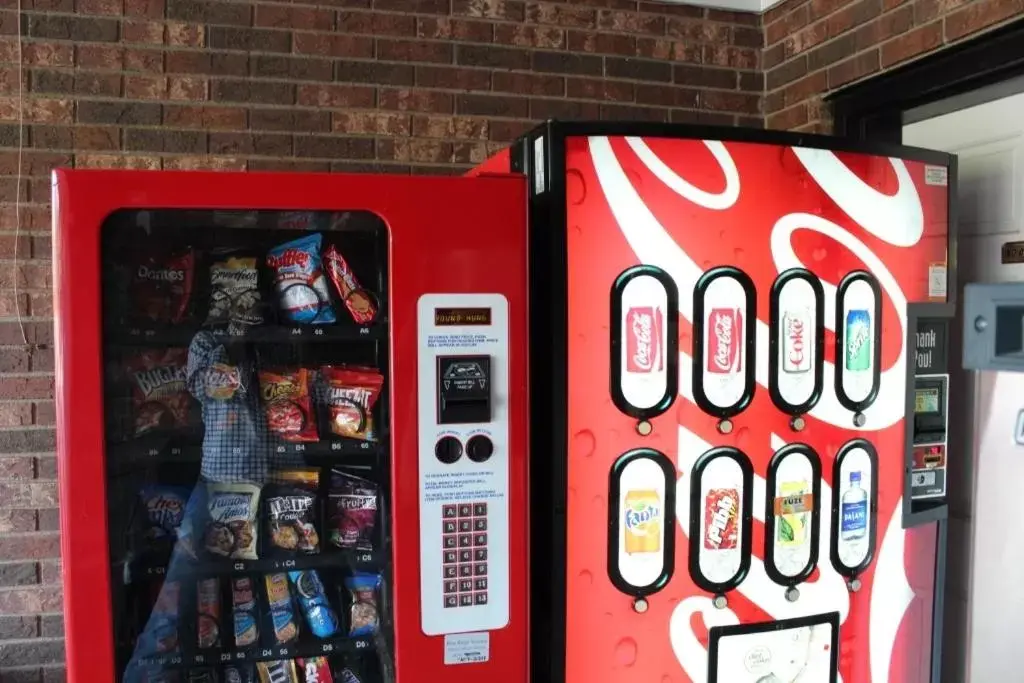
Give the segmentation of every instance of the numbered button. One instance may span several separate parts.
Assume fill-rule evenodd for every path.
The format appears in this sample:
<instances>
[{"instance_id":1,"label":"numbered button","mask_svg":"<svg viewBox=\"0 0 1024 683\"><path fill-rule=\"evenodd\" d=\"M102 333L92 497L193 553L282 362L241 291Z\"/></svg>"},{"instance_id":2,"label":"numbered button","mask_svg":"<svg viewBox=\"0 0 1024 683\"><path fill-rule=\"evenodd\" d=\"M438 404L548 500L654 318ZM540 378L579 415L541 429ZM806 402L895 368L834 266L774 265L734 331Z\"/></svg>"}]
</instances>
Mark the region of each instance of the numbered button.
<instances>
[{"instance_id":1,"label":"numbered button","mask_svg":"<svg viewBox=\"0 0 1024 683\"><path fill-rule=\"evenodd\" d=\"M458 553L458 558L459 562L465 563L473 561L473 550L460 550Z\"/></svg>"},{"instance_id":2,"label":"numbered button","mask_svg":"<svg viewBox=\"0 0 1024 683\"><path fill-rule=\"evenodd\" d=\"M468 519L464 519L458 521L458 532L465 533L473 531L473 520Z\"/></svg>"},{"instance_id":3,"label":"numbered button","mask_svg":"<svg viewBox=\"0 0 1024 683\"><path fill-rule=\"evenodd\" d=\"M457 567L452 565L447 565L443 567L443 575L445 579L452 579L457 578Z\"/></svg>"},{"instance_id":4,"label":"numbered button","mask_svg":"<svg viewBox=\"0 0 1024 683\"><path fill-rule=\"evenodd\" d=\"M488 579L484 577L485 578L476 578L474 581L474 589L478 591L482 590L486 590L488 586Z\"/></svg>"},{"instance_id":5,"label":"numbered button","mask_svg":"<svg viewBox=\"0 0 1024 683\"><path fill-rule=\"evenodd\" d=\"M458 546L461 548L471 547L474 543L473 535L469 534L458 535ZM482 545L477 543L476 545Z\"/></svg>"},{"instance_id":6,"label":"numbered button","mask_svg":"<svg viewBox=\"0 0 1024 683\"><path fill-rule=\"evenodd\" d=\"M486 592L479 592L474 594L474 603L477 605L486 605L488 602L488 596Z\"/></svg>"},{"instance_id":7,"label":"numbered button","mask_svg":"<svg viewBox=\"0 0 1024 683\"><path fill-rule=\"evenodd\" d=\"M473 520L473 531L487 531L487 518L478 518Z\"/></svg>"},{"instance_id":8,"label":"numbered button","mask_svg":"<svg viewBox=\"0 0 1024 683\"><path fill-rule=\"evenodd\" d=\"M453 505L443 505L443 517L447 519L448 518L455 518L457 515L457 506Z\"/></svg>"},{"instance_id":9,"label":"numbered button","mask_svg":"<svg viewBox=\"0 0 1024 683\"><path fill-rule=\"evenodd\" d=\"M457 525L455 521L451 520L447 520L443 522L443 534L453 534L457 532Z\"/></svg>"},{"instance_id":10,"label":"numbered button","mask_svg":"<svg viewBox=\"0 0 1024 683\"><path fill-rule=\"evenodd\" d=\"M458 568L458 575L461 577L472 577L473 573L472 565L460 565Z\"/></svg>"},{"instance_id":11,"label":"numbered button","mask_svg":"<svg viewBox=\"0 0 1024 683\"><path fill-rule=\"evenodd\" d=\"M479 533L474 536L473 541L473 546L485 546L487 543L487 533ZM460 544L461 542L461 536L460 538Z\"/></svg>"},{"instance_id":12,"label":"numbered button","mask_svg":"<svg viewBox=\"0 0 1024 683\"><path fill-rule=\"evenodd\" d=\"M474 565L474 575L479 576L487 576L487 563L479 563Z\"/></svg>"},{"instance_id":13,"label":"numbered button","mask_svg":"<svg viewBox=\"0 0 1024 683\"><path fill-rule=\"evenodd\" d=\"M448 594L452 593L456 593L458 588L458 582L454 580L448 580L444 582L444 593Z\"/></svg>"},{"instance_id":14,"label":"numbered button","mask_svg":"<svg viewBox=\"0 0 1024 683\"><path fill-rule=\"evenodd\" d=\"M458 583L459 592L468 592L472 591L473 586L473 582L470 580L460 580Z\"/></svg>"},{"instance_id":15,"label":"numbered button","mask_svg":"<svg viewBox=\"0 0 1024 683\"><path fill-rule=\"evenodd\" d=\"M486 561L488 557L488 552L486 548L478 548L473 551L474 560L478 562L482 561Z\"/></svg>"},{"instance_id":16,"label":"numbered button","mask_svg":"<svg viewBox=\"0 0 1024 683\"><path fill-rule=\"evenodd\" d=\"M473 512L474 516L483 516L487 514L487 503L477 503L473 505Z\"/></svg>"},{"instance_id":17,"label":"numbered button","mask_svg":"<svg viewBox=\"0 0 1024 683\"><path fill-rule=\"evenodd\" d=\"M473 594L465 594L459 596L459 606L472 606L474 603Z\"/></svg>"},{"instance_id":18,"label":"numbered button","mask_svg":"<svg viewBox=\"0 0 1024 683\"><path fill-rule=\"evenodd\" d=\"M446 564L455 564L458 560L458 555L457 551L451 550L446 550L443 555L443 562Z\"/></svg>"},{"instance_id":19,"label":"numbered button","mask_svg":"<svg viewBox=\"0 0 1024 683\"><path fill-rule=\"evenodd\" d=\"M473 505L469 504L463 504L458 506L458 517L471 517L473 514Z\"/></svg>"},{"instance_id":20,"label":"numbered button","mask_svg":"<svg viewBox=\"0 0 1024 683\"><path fill-rule=\"evenodd\" d=\"M459 606L458 597L455 595L444 595L444 608L454 608Z\"/></svg>"},{"instance_id":21,"label":"numbered button","mask_svg":"<svg viewBox=\"0 0 1024 683\"><path fill-rule=\"evenodd\" d=\"M457 540L456 536L443 536L443 548L447 549L457 548Z\"/></svg>"}]
</instances>

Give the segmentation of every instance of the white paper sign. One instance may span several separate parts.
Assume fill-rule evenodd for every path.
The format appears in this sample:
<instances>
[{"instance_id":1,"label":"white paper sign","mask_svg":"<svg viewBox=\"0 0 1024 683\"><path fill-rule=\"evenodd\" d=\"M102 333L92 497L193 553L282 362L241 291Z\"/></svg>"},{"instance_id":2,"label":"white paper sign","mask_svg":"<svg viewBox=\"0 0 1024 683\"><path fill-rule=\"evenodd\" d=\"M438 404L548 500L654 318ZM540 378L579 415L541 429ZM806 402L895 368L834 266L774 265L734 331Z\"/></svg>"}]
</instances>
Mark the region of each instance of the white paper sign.
<instances>
[{"instance_id":1,"label":"white paper sign","mask_svg":"<svg viewBox=\"0 0 1024 683\"><path fill-rule=\"evenodd\" d=\"M474 633L450 634L444 637L444 665L451 665L479 663L487 662L489 658L489 649L490 641L488 632Z\"/></svg>"}]
</instances>

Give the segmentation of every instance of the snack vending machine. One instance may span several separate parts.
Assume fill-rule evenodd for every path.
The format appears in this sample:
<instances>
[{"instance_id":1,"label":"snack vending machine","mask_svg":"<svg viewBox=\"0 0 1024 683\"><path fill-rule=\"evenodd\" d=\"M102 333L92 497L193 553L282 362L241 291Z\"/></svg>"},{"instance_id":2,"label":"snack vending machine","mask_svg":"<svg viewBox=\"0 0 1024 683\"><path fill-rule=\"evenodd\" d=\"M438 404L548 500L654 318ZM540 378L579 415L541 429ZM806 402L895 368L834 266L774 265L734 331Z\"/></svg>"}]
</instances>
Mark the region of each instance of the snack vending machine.
<instances>
[{"instance_id":1,"label":"snack vending machine","mask_svg":"<svg viewBox=\"0 0 1024 683\"><path fill-rule=\"evenodd\" d=\"M54 180L58 443L68 680L92 683L419 683L429 681L525 683L527 638L526 458L527 454L525 180L515 176L472 179L369 176L57 171Z\"/></svg>"},{"instance_id":2,"label":"snack vending machine","mask_svg":"<svg viewBox=\"0 0 1024 683\"><path fill-rule=\"evenodd\" d=\"M527 135L479 171L519 170L529 175L531 262L531 499L533 681L606 683L623 679L671 683L921 683L938 677L932 661L939 642L945 530L946 368L918 362L921 326L952 317L951 186L956 176L953 157L901 146L860 149L830 138L749 130L639 124L549 122Z\"/></svg>"}]
</instances>

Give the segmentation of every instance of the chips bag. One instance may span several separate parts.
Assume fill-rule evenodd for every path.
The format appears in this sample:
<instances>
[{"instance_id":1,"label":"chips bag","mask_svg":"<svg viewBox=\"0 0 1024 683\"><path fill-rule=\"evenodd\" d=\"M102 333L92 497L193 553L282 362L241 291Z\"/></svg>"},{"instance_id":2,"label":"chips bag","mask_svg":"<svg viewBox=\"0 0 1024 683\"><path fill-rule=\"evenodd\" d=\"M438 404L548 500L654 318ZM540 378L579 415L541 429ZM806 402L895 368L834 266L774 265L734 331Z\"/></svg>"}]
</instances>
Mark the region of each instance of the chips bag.
<instances>
[{"instance_id":1,"label":"chips bag","mask_svg":"<svg viewBox=\"0 0 1024 683\"><path fill-rule=\"evenodd\" d=\"M137 437L159 429L171 429L186 426L191 399L186 386L186 372L187 352L183 349L146 350L126 361L126 370L133 386L134 432Z\"/></svg>"},{"instance_id":2,"label":"chips bag","mask_svg":"<svg viewBox=\"0 0 1024 683\"><path fill-rule=\"evenodd\" d=\"M333 469L331 473L328 501L328 519L331 545L341 548L372 551L374 545L373 541L378 509L378 488L377 484L339 469Z\"/></svg>"},{"instance_id":3,"label":"chips bag","mask_svg":"<svg viewBox=\"0 0 1024 683\"><path fill-rule=\"evenodd\" d=\"M289 553L314 554L320 551L320 538L317 529L317 493L319 485L319 470L314 469L282 471L274 475L272 483L265 487L263 496L265 517L264 526L267 537L264 548Z\"/></svg>"},{"instance_id":4,"label":"chips bag","mask_svg":"<svg viewBox=\"0 0 1024 683\"><path fill-rule=\"evenodd\" d=\"M378 593L382 577L378 574L357 573L345 578L345 586L349 590L351 599L349 631L351 636L360 636L371 635L377 632L379 620L378 607Z\"/></svg>"},{"instance_id":5,"label":"chips bag","mask_svg":"<svg viewBox=\"0 0 1024 683\"><path fill-rule=\"evenodd\" d=\"M257 515L260 493L260 488L252 484L239 483L233 484L212 483L207 485L207 503L208 519L204 536L204 546L211 554L234 559L257 559L256 547L257 531Z\"/></svg>"},{"instance_id":6,"label":"chips bag","mask_svg":"<svg viewBox=\"0 0 1024 683\"><path fill-rule=\"evenodd\" d=\"M302 237L271 249L267 256L267 264L273 271L279 309L287 320L302 324L327 324L337 322L327 285L321 265L320 251L323 235L317 234Z\"/></svg>"},{"instance_id":7,"label":"chips bag","mask_svg":"<svg viewBox=\"0 0 1024 683\"><path fill-rule=\"evenodd\" d=\"M246 327L263 323L262 303L259 285L259 276L256 257L228 252L219 252L210 268L210 299L207 324L213 326L227 326L230 331L237 333L244 332Z\"/></svg>"},{"instance_id":8,"label":"chips bag","mask_svg":"<svg viewBox=\"0 0 1024 683\"><path fill-rule=\"evenodd\" d=\"M377 441L373 426L373 409L383 387L383 377L376 369L359 367L326 366L321 369L324 385L326 403L330 420L330 433L340 436L367 441Z\"/></svg>"},{"instance_id":9,"label":"chips bag","mask_svg":"<svg viewBox=\"0 0 1024 683\"><path fill-rule=\"evenodd\" d=\"M372 322L377 314L377 306L372 294L361 287L350 266L334 245L329 245L324 252L324 265L329 277L341 299L355 322L362 325L366 325Z\"/></svg>"},{"instance_id":10,"label":"chips bag","mask_svg":"<svg viewBox=\"0 0 1024 683\"><path fill-rule=\"evenodd\" d=\"M288 442L315 442L319 440L311 392L312 372L306 369L276 371L260 370L259 375L260 388L269 432Z\"/></svg>"},{"instance_id":11,"label":"chips bag","mask_svg":"<svg viewBox=\"0 0 1024 683\"><path fill-rule=\"evenodd\" d=\"M132 296L134 317L139 321L160 323L164 324L181 322L187 318L193 289L195 266L195 254L191 248L182 252L168 256L153 255L138 262L128 284Z\"/></svg>"}]
</instances>

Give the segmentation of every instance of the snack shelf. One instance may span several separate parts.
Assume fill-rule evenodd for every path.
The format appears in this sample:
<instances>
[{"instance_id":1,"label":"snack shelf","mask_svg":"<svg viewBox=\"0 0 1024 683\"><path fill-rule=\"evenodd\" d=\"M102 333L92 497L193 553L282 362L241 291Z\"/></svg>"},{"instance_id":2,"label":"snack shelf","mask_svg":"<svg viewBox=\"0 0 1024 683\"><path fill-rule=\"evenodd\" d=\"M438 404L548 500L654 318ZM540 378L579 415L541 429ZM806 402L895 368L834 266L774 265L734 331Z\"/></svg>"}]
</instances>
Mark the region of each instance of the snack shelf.
<instances>
[{"instance_id":1,"label":"snack shelf","mask_svg":"<svg viewBox=\"0 0 1024 683\"><path fill-rule=\"evenodd\" d=\"M145 666L180 667L204 666L242 662L252 662L274 660L280 660L365 652L373 648L373 637L350 637L345 636L319 641L312 640L288 645L277 645L270 647L255 647L243 649L213 649L194 652L174 653L157 656L140 658L139 663Z\"/></svg>"},{"instance_id":2,"label":"snack shelf","mask_svg":"<svg viewBox=\"0 0 1024 683\"><path fill-rule=\"evenodd\" d=\"M243 334L233 335L224 331L208 330L219 340L229 344L268 343L288 344L298 342L316 342L325 343L343 341L375 341L385 338L387 334L387 319L379 318L370 325L364 326L342 323L327 325L263 325L252 327ZM108 330L106 335L113 346L134 346L187 347L200 329L191 325L170 327L130 327L126 329Z\"/></svg>"},{"instance_id":3,"label":"snack shelf","mask_svg":"<svg viewBox=\"0 0 1024 683\"><path fill-rule=\"evenodd\" d=\"M198 463L202 457L201 444L178 441L141 440L112 444L110 448L110 462L116 469L157 464ZM386 452L386 444L379 441L372 442L353 439L323 439L317 442L299 443L281 443L270 446L275 454L301 454L311 458L323 458L342 457L345 458L328 462L335 465L368 466L375 464L377 456Z\"/></svg>"},{"instance_id":4,"label":"snack shelf","mask_svg":"<svg viewBox=\"0 0 1024 683\"><path fill-rule=\"evenodd\" d=\"M170 573L173 579L182 579L190 577L235 576L270 573L300 569L337 568L351 568L357 571L366 571L380 567L385 556L379 551L370 551L331 549L317 554L284 558L269 558L253 560L222 560L218 559L190 561L186 559L173 561ZM132 577L162 577L168 574L167 562L139 559L132 563Z\"/></svg>"}]
</instances>

